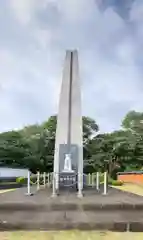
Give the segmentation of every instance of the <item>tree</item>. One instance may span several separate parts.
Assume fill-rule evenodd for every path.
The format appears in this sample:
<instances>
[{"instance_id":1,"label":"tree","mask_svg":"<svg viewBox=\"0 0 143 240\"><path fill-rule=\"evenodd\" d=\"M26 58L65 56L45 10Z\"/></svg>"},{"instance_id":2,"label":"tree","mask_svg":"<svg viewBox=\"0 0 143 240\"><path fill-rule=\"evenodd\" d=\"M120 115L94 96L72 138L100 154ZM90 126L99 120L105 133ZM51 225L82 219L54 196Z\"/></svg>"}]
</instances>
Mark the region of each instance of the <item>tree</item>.
<instances>
[{"instance_id":1,"label":"tree","mask_svg":"<svg viewBox=\"0 0 143 240\"><path fill-rule=\"evenodd\" d=\"M89 157L90 160L88 160L92 166L95 172L96 171L103 171L108 170L110 175L115 177L116 173L120 170L121 171L125 169L127 163L131 162L133 158L134 147L131 143L131 133L127 131L123 131L121 130L119 131L115 131L111 133L103 134L99 134L92 139L88 145Z\"/></svg>"},{"instance_id":2,"label":"tree","mask_svg":"<svg viewBox=\"0 0 143 240\"><path fill-rule=\"evenodd\" d=\"M99 128L96 122L91 118L83 116L83 143L87 144L86 143L87 141L92 138L99 129ZM56 132L57 116L55 115L53 116L52 116L47 120L49 121L47 121L42 124L42 128L47 129L53 139L55 139Z\"/></svg>"},{"instance_id":3,"label":"tree","mask_svg":"<svg viewBox=\"0 0 143 240\"><path fill-rule=\"evenodd\" d=\"M132 137L130 138L132 142L132 146L134 147L134 159L133 168L141 168L141 167L143 164L143 112L130 111L125 117L122 123L122 125L126 131L127 130L130 131L132 133Z\"/></svg>"},{"instance_id":4,"label":"tree","mask_svg":"<svg viewBox=\"0 0 143 240\"><path fill-rule=\"evenodd\" d=\"M52 171L53 169L54 150L55 146L56 127L57 121L57 115L51 117L40 125L35 124L27 126L19 131L13 131L7 132L0 134L0 161L1 165L24 167L28 168L35 173L37 170L44 171ZM98 129L98 125L96 123L93 119L87 117L83 117L83 134L84 154L84 158L88 156L88 151L87 147L89 142L95 134Z\"/></svg>"},{"instance_id":5,"label":"tree","mask_svg":"<svg viewBox=\"0 0 143 240\"><path fill-rule=\"evenodd\" d=\"M91 118L83 116L83 144L85 145L95 136L96 132L100 131L99 130L99 127L95 121L96 120L94 120Z\"/></svg>"},{"instance_id":6,"label":"tree","mask_svg":"<svg viewBox=\"0 0 143 240\"><path fill-rule=\"evenodd\" d=\"M132 131L133 135L134 133L136 134L143 135L143 114L142 112L130 111L125 117L122 122L122 127L126 130Z\"/></svg>"},{"instance_id":7,"label":"tree","mask_svg":"<svg viewBox=\"0 0 143 240\"><path fill-rule=\"evenodd\" d=\"M24 128L19 131L19 132L22 136L23 137L26 139L29 139L34 137L38 137L41 133L42 129L41 125L35 124L33 125L25 126Z\"/></svg>"},{"instance_id":8,"label":"tree","mask_svg":"<svg viewBox=\"0 0 143 240\"><path fill-rule=\"evenodd\" d=\"M83 119L83 137L84 153L84 158L86 158L88 154L88 152L87 147L88 143L96 133L99 129L99 128L96 122L92 119L84 116ZM47 129L48 131L49 136L51 140L51 146L54 150L55 143L56 129L57 120L57 116L56 115L49 117L48 121L47 121L42 124L42 128Z\"/></svg>"},{"instance_id":9,"label":"tree","mask_svg":"<svg viewBox=\"0 0 143 240\"><path fill-rule=\"evenodd\" d=\"M24 168L25 164L24 158L26 155L26 147L27 145L24 141L20 133L16 131L11 131L4 133L0 134L0 161L1 165L16 166L23 166Z\"/></svg>"}]
</instances>

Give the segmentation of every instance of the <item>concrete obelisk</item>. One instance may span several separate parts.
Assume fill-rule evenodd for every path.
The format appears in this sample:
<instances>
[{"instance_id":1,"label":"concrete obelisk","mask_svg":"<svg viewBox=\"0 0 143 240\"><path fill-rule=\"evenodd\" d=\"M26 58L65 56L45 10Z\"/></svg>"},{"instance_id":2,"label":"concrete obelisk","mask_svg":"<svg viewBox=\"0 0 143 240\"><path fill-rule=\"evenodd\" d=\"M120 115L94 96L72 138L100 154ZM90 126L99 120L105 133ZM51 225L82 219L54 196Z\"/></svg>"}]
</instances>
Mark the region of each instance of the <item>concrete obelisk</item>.
<instances>
[{"instance_id":1,"label":"concrete obelisk","mask_svg":"<svg viewBox=\"0 0 143 240\"><path fill-rule=\"evenodd\" d=\"M60 96L59 105L59 110L57 120L57 124L55 144L54 165L53 191L54 196L59 191L60 185L60 174L66 172L67 177L74 172L77 176L76 180L78 184L77 183L78 189L78 196L80 197L82 196L83 182L83 137L82 122L81 101L80 82L79 77L78 54L77 50L73 51L66 51L66 55L63 72L63 76Z\"/></svg>"}]
</instances>

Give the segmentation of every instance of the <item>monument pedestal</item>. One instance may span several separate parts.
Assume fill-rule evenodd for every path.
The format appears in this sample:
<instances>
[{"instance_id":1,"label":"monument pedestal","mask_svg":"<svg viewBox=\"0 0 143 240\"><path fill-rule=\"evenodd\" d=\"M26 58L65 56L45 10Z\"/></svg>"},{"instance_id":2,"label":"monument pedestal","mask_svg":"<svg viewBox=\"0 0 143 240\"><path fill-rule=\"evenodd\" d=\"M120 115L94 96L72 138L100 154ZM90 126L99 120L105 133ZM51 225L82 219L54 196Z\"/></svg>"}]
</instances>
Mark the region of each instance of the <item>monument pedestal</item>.
<instances>
[{"instance_id":1,"label":"monument pedestal","mask_svg":"<svg viewBox=\"0 0 143 240\"><path fill-rule=\"evenodd\" d=\"M74 172L61 172L59 175L59 188L64 190L65 189L72 189L77 190L77 183L78 179L77 178L77 174Z\"/></svg>"}]
</instances>

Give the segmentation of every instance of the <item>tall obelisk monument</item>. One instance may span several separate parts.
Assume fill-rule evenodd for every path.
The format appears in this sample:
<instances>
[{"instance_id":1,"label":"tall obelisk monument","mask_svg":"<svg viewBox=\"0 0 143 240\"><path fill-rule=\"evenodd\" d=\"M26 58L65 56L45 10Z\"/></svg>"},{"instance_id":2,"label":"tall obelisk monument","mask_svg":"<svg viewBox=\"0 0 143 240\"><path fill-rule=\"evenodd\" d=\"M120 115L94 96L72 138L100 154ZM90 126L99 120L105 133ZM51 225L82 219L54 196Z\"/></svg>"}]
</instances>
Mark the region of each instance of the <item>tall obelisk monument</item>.
<instances>
[{"instance_id":1,"label":"tall obelisk monument","mask_svg":"<svg viewBox=\"0 0 143 240\"><path fill-rule=\"evenodd\" d=\"M63 72L63 76L60 96L59 105L59 110L57 120L57 124L55 145L54 166L54 172L53 191L54 195L60 188L60 175L64 174L68 179L75 174L78 177L76 178L78 189L78 197L82 196L83 182L83 137L82 122L81 99L81 91L79 76L78 56L78 52L76 51L66 51L66 55Z\"/></svg>"}]
</instances>

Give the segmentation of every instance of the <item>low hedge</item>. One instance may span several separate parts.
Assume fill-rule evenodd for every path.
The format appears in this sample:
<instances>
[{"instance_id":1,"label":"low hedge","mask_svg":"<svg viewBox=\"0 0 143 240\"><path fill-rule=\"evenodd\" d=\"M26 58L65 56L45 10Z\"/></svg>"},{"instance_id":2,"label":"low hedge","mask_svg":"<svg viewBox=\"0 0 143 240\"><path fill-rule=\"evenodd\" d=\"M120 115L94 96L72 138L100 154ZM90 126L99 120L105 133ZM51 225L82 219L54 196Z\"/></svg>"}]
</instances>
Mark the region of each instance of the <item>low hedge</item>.
<instances>
[{"instance_id":1,"label":"low hedge","mask_svg":"<svg viewBox=\"0 0 143 240\"><path fill-rule=\"evenodd\" d=\"M17 183L22 184L27 184L27 178L22 177L18 177L16 180ZM33 184L37 181L37 176L32 176L34 177L30 177L30 181L34 183ZM42 178L38 179L40 180L41 183L43 179Z\"/></svg>"},{"instance_id":2,"label":"low hedge","mask_svg":"<svg viewBox=\"0 0 143 240\"><path fill-rule=\"evenodd\" d=\"M117 180L112 179L109 175L108 178L108 184L114 186L121 186L125 183L123 181ZM99 180L100 178L100 183L104 183L104 173L102 173L101 175L100 173Z\"/></svg>"},{"instance_id":3,"label":"low hedge","mask_svg":"<svg viewBox=\"0 0 143 240\"><path fill-rule=\"evenodd\" d=\"M16 183L21 184L26 184L27 182L27 178L22 177L18 177L17 179L16 177Z\"/></svg>"},{"instance_id":4,"label":"low hedge","mask_svg":"<svg viewBox=\"0 0 143 240\"><path fill-rule=\"evenodd\" d=\"M111 180L111 178L108 182L109 185L116 186L121 186L125 183L123 181L115 180Z\"/></svg>"},{"instance_id":5,"label":"low hedge","mask_svg":"<svg viewBox=\"0 0 143 240\"><path fill-rule=\"evenodd\" d=\"M108 178L108 184L114 186L121 186L125 183L124 182L119 180L115 180L109 177ZM27 184L27 178L22 177L18 177L16 180L16 183L24 185L25 184ZM30 178L31 182L34 182L32 183L36 182L37 178L35 175L34 177L32 177ZM104 177L102 174L100 177L100 183L103 183L104 181ZM43 183L43 178L41 178L39 179L41 184Z\"/></svg>"}]
</instances>

